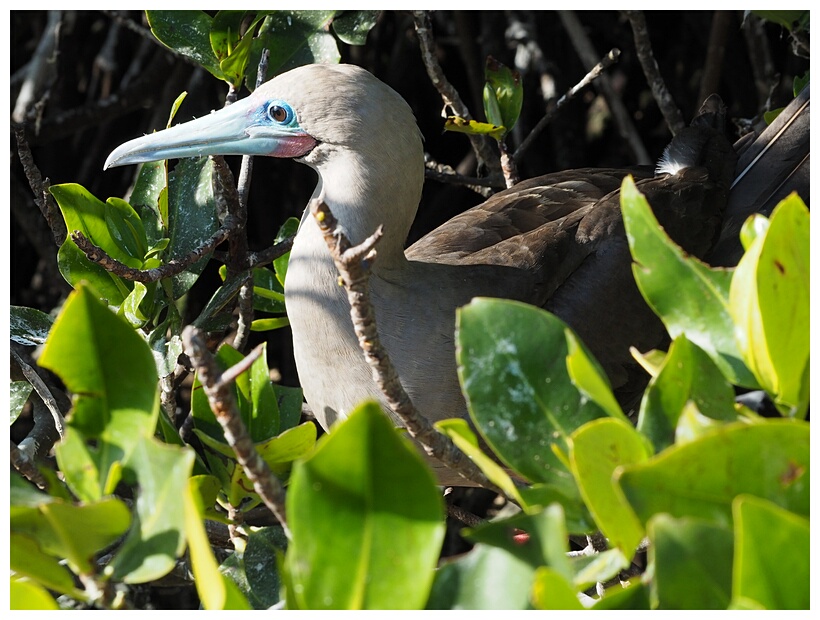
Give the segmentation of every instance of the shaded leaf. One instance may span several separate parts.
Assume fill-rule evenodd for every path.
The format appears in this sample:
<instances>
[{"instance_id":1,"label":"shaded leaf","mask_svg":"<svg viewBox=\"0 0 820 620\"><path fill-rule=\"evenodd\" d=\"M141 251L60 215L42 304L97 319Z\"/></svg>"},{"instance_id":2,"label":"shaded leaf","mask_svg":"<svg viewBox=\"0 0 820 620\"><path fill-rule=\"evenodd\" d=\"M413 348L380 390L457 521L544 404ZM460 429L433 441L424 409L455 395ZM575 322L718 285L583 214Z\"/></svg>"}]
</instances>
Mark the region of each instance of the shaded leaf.
<instances>
[{"instance_id":1,"label":"shaded leaf","mask_svg":"<svg viewBox=\"0 0 820 620\"><path fill-rule=\"evenodd\" d=\"M12 381L10 384L10 424L13 424L20 414L28 399L32 391L33 387L28 381Z\"/></svg>"},{"instance_id":2,"label":"shaded leaf","mask_svg":"<svg viewBox=\"0 0 820 620\"><path fill-rule=\"evenodd\" d=\"M381 11L375 10L357 10L355 11L341 11L333 20L332 25L334 31L342 42L352 45L365 45L368 33L375 25Z\"/></svg>"},{"instance_id":3,"label":"shaded leaf","mask_svg":"<svg viewBox=\"0 0 820 620\"><path fill-rule=\"evenodd\" d=\"M223 75L211 45L210 34L213 21L211 17L202 11L180 10L153 10L145 12L153 35L165 45L178 53L190 58L208 71L218 79L224 79Z\"/></svg>"},{"instance_id":4,"label":"shaded leaf","mask_svg":"<svg viewBox=\"0 0 820 620\"><path fill-rule=\"evenodd\" d=\"M36 346L44 343L53 324L54 320L51 316L37 309L10 305L10 336L12 341L27 346Z\"/></svg>"}]
</instances>

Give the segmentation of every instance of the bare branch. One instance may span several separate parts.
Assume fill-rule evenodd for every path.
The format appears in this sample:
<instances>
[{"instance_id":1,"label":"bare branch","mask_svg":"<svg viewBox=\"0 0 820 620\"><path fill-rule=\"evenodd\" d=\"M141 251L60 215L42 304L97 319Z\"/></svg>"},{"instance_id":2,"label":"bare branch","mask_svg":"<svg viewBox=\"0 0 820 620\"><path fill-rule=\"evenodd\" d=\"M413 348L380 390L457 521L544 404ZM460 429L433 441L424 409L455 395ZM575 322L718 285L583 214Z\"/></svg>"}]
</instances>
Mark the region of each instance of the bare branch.
<instances>
[{"instance_id":1,"label":"bare branch","mask_svg":"<svg viewBox=\"0 0 820 620\"><path fill-rule=\"evenodd\" d=\"M648 164L652 162L626 108L612 86L606 74L602 74L597 82L613 115L614 120L620 134L628 143L638 164ZM593 45L575 13L571 11L558 11L561 20L570 37L571 41L583 63L588 68L592 68L596 63L598 57Z\"/></svg>"},{"instance_id":2,"label":"bare branch","mask_svg":"<svg viewBox=\"0 0 820 620\"><path fill-rule=\"evenodd\" d=\"M513 156L516 161L520 162L524 154L530 147L536 138L546 127L558 111L578 94L585 87L601 76L602 72L616 62L620 55L620 50L614 48L599 62L575 85L550 106L545 114L519 146Z\"/></svg>"},{"instance_id":3,"label":"bare branch","mask_svg":"<svg viewBox=\"0 0 820 620\"><path fill-rule=\"evenodd\" d=\"M457 91L447 79L435 55L435 47L432 36L432 27L428 11L414 11L413 15L415 27L417 33L422 54L422 58L429 77L443 99L445 106L450 108L454 114L468 120L473 118ZM485 166L492 171L498 170L498 160L490 147L489 141L483 136L479 135L467 134L479 161L479 167Z\"/></svg>"},{"instance_id":4,"label":"bare branch","mask_svg":"<svg viewBox=\"0 0 820 620\"><path fill-rule=\"evenodd\" d=\"M290 538L286 518L284 489L257 451L240 416L234 395L229 383L219 371L214 358L207 348L201 331L190 325L183 330L182 336L186 352L194 365L213 412L223 429L226 440L236 454L237 460L253 484L254 490L279 521ZM235 378L237 373L230 369L226 373L228 378Z\"/></svg>"},{"instance_id":5,"label":"bare branch","mask_svg":"<svg viewBox=\"0 0 820 620\"><path fill-rule=\"evenodd\" d=\"M227 216L223 224L212 237L183 257L178 259L173 259L157 268L142 270L132 268L111 257L103 250L86 238L81 231L72 231L71 238L83 252L89 260L98 264L110 272L127 280L149 283L176 275L184 271L196 262L211 252L228 238L235 224L232 216Z\"/></svg>"},{"instance_id":6,"label":"bare branch","mask_svg":"<svg viewBox=\"0 0 820 620\"><path fill-rule=\"evenodd\" d=\"M366 360L371 367L373 378L386 398L388 405L400 418L411 436L421 443L428 455L447 465L468 480L500 493L504 493L492 484L469 458L455 446L449 438L435 430L428 420L417 410L401 384L399 376L379 338L374 311L368 293L369 265L376 257L375 247L382 235L382 227L356 247L352 246L348 238L338 227L338 222L326 204L321 199L313 199L308 205L319 226L343 281L351 308L351 317L356 335Z\"/></svg>"},{"instance_id":7,"label":"bare branch","mask_svg":"<svg viewBox=\"0 0 820 620\"><path fill-rule=\"evenodd\" d=\"M631 24L638 57L654 97L665 119L672 135L679 133L686 125L680 110L676 105L666 86L653 52L643 11L624 11Z\"/></svg>"},{"instance_id":8,"label":"bare branch","mask_svg":"<svg viewBox=\"0 0 820 620\"><path fill-rule=\"evenodd\" d=\"M26 378L40 397L51 413L54 425L61 439L65 434L65 419L55 399L50 390L38 373L29 364L28 365L16 351L10 348L10 352Z\"/></svg>"}]
</instances>

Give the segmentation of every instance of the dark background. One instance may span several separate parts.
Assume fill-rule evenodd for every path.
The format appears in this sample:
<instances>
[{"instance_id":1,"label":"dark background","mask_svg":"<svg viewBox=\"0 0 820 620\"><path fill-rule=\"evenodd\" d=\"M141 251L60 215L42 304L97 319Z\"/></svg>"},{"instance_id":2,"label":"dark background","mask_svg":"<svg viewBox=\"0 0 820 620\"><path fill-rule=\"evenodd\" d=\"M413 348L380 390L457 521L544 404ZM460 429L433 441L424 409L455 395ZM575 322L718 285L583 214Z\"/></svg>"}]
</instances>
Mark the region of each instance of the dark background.
<instances>
[{"instance_id":1,"label":"dark background","mask_svg":"<svg viewBox=\"0 0 820 620\"><path fill-rule=\"evenodd\" d=\"M63 11L58 50L38 111L30 116L27 133L36 164L52 183L79 182L101 199L125 196L137 170L134 166L101 171L106 155L122 142L164 126L172 101L185 89L189 94L177 117L180 122L223 107L227 86L120 23L112 13ZM699 106L705 75L715 75L715 89L728 105L731 137L734 141L768 107L783 107L792 97L792 79L808 70L808 59L795 56L787 30L739 12L664 11L645 14L658 66L675 101L688 121ZM513 148L538 121L546 109L539 85L547 83L559 97L587 73L557 12L514 11L435 12L432 17L439 61L475 117L483 120L480 92L485 57L490 54L509 66L516 66L517 52L525 90L524 110L511 141ZM443 132L442 101L426 74L409 12L384 12L361 48L339 43L342 60L365 66L406 98L414 110L432 158L469 174L476 174L469 144L465 136ZM594 84L561 110L519 166L523 178L574 167L638 164L616 127ZM22 172L12 137L11 178L11 304L36 307L49 313L70 290L56 270L56 248ZM670 136L637 58L630 23L619 11L577 13L600 58L615 46L622 51L619 62L607 71L652 158L659 157ZM251 249L267 248L286 216L299 216L315 184L315 173L291 161L257 158L251 190L249 231ZM428 180L411 241L482 198L469 189ZM47 20L46 11L11 11L11 108L16 101L24 70L42 36ZM270 334L270 365L281 369L284 384L296 384L287 329ZM206 271L189 296L188 318L194 317L220 283L215 266ZM144 26L141 12L123 12L119 14ZM516 43L510 33L528 33Z\"/></svg>"}]
</instances>

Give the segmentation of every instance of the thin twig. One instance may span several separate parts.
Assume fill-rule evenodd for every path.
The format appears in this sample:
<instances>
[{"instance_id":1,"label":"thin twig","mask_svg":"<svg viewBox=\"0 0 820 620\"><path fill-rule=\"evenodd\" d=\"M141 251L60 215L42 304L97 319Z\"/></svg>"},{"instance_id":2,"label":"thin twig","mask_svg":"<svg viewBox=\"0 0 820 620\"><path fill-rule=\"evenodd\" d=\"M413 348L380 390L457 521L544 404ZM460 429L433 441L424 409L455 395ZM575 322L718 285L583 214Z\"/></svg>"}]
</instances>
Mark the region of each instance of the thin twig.
<instances>
[{"instance_id":1,"label":"thin twig","mask_svg":"<svg viewBox=\"0 0 820 620\"><path fill-rule=\"evenodd\" d=\"M57 10L48 11L48 19L42 35L29 63L27 74L19 92L12 114L12 122L22 123L37 100L56 78L56 56L62 20L62 12Z\"/></svg>"},{"instance_id":2,"label":"thin twig","mask_svg":"<svg viewBox=\"0 0 820 620\"><path fill-rule=\"evenodd\" d=\"M450 108L454 114L468 120L473 118L457 91L447 79L436 57L429 11L414 11L413 15L415 27L419 41L423 61L429 77L441 96L445 106ZM479 168L485 167L491 171L497 171L499 166L498 159L493 152L487 139L480 135L467 134L479 161Z\"/></svg>"},{"instance_id":3,"label":"thin twig","mask_svg":"<svg viewBox=\"0 0 820 620\"><path fill-rule=\"evenodd\" d=\"M34 196L35 201L51 230L56 245L61 246L65 240L67 232L65 224L54 199L48 190L49 185L48 178L44 180L40 171L35 163L22 125L13 124L14 132L18 147L18 155L28 181Z\"/></svg>"},{"instance_id":4,"label":"thin twig","mask_svg":"<svg viewBox=\"0 0 820 620\"><path fill-rule=\"evenodd\" d=\"M182 334L185 350L195 368L212 410L223 429L226 440L236 454L237 460L252 483L255 491L281 524L290 539L290 534L287 527L285 505L285 492L280 482L272 473L267 464L257 452L239 413L234 395L229 383L219 371L213 356L207 348L201 331L190 325L184 329ZM235 374L229 369L227 376L231 377Z\"/></svg>"},{"instance_id":5,"label":"thin twig","mask_svg":"<svg viewBox=\"0 0 820 620\"><path fill-rule=\"evenodd\" d=\"M615 92L606 74L602 74L598 81L598 85L603 94L612 113L615 124L620 134L629 145L638 164L648 164L652 162L628 112L620 98ZM598 56L593 45L575 13L571 11L558 11L559 16L570 37L572 43L585 66L590 69L596 64Z\"/></svg>"},{"instance_id":6,"label":"thin twig","mask_svg":"<svg viewBox=\"0 0 820 620\"><path fill-rule=\"evenodd\" d=\"M51 413L55 427L60 437L63 438L65 434L65 419L54 397L48 387L36 371L22 359L20 355L12 349L10 349L12 355L26 378L33 387Z\"/></svg>"},{"instance_id":7,"label":"thin twig","mask_svg":"<svg viewBox=\"0 0 820 620\"><path fill-rule=\"evenodd\" d=\"M228 215L222 225L212 237L183 257L171 260L157 268L143 270L132 268L111 257L103 250L87 239L81 231L72 231L71 238L74 242L90 261L98 264L108 271L124 279L145 283L153 282L176 275L186 270L193 264L211 252L228 238L234 225L234 219Z\"/></svg>"},{"instance_id":8,"label":"thin twig","mask_svg":"<svg viewBox=\"0 0 820 620\"><path fill-rule=\"evenodd\" d=\"M614 48L600 61L575 85L548 107L547 111L519 146L513 156L516 161L520 162L524 154L530 147L536 138L546 127L558 111L578 94L585 87L601 76L602 72L616 62L620 55L620 50Z\"/></svg>"},{"instance_id":9,"label":"thin twig","mask_svg":"<svg viewBox=\"0 0 820 620\"><path fill-rule=\"evenodd\" d=\"M720 84L722 71L725 65L724 60L728 38L732 25L733 15L731 11L725 10L714 11L710 32L706 58L697 102L699 106L704 101L712 94L718 91Z\"/></svg>"},{"instance_id":10,"label":"thin twig","mask_svg":"<svg viewBox=\"0 0 820 620\"><path fill-rule=\"evenodd\" d=\"M425 161L425 178L434 180L445 183L465 186L486 198L492 193L492 188L503 188L505 185L504 180L502 175L494 175L480 178L476 177L466 176L459 173L449 165L433 161L429 159Z\"/></svg>"},{"instance_id":11,"label":"thin twig","mask_svg":"<svg viewBox=\"0 0 820 620\"><path fill-rule=\"evenodd\" d=\"M502 171L505 181L506 188L511 188L520 181L520 178L514 157L510 153L504 140L499 140L498 143L501 156L500 159Z\"/></svg>"},{"instance_id":12,"label":"thin twig","mask_svg":"<svg viewBox=\"0 0 820 620\"><path fill-rule=\"evenodd\" d=\"M320 199L312 199L308 207L318 224L346 289L351 309L351 318L358 341L367 362L371 366L373 379L384 395L390 408L401 419L409 434L423 446L427 454L450 467L469 481L500 493L504 493L490 482L475 464L444 435L437 432L426 418L418 411L401 384L399 376L379 338L373 306L370 301L368 288L370 265L376 256L375 247L382 235L382 227L356 247L352 246L348 238L338 227L338 222L326 204Z\"/></svg>"},{"instance_id":13,"label":"thin twig","mask_svg":"<svg viewBox=\"0 0 820 620\"><path fill-rule=\"evenodd\" d=\"M249 254L249 263L251 268L267 264L282 256L291 250L295 236L296 235L292 235L279 242L261 251Z\"/></svg>"},{"instance_id":14,"label":"thin twig","mask_svg":"<svg viewBox=\"0 0 820 620\"><path fill-rule=\"evenodd\" d=\"M637 54L645 76L655 99L666 121L668 128L673 136L680 132L686 125L681 112L668 90L659 69L658 64L654 56L649 36L645 17L643 11L624 11L631 24Z\"/></svg>"}]
</instances>

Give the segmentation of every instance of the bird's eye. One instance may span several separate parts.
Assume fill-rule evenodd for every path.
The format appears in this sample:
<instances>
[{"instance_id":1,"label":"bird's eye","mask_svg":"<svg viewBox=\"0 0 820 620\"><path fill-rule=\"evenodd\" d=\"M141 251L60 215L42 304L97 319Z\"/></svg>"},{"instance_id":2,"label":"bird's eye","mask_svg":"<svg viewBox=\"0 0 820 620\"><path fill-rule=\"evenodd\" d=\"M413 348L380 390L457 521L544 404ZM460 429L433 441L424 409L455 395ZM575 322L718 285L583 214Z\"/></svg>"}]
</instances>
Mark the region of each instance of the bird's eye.
<instances>
[{"instance_id":1,"label":"bird's eye","mask_svg":"<svg viewBox=\"0 0 820 620\"><path fill-rule=\"evenodd\" d=\"M268 115L270 119L278 123L285 124L289 123L293 117L293 111L288 105L280 102L274 102L268 105Z\"/></svg>"}]
</instances>

